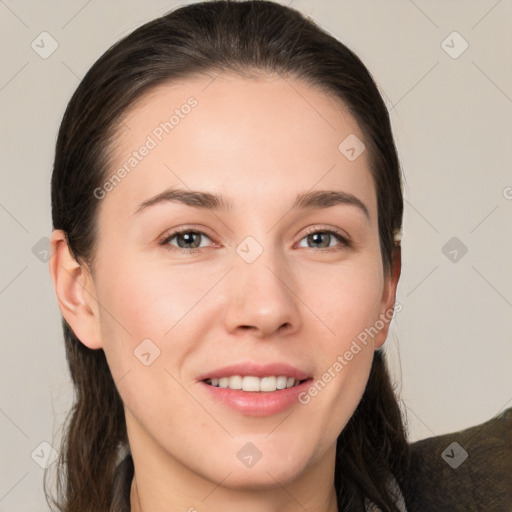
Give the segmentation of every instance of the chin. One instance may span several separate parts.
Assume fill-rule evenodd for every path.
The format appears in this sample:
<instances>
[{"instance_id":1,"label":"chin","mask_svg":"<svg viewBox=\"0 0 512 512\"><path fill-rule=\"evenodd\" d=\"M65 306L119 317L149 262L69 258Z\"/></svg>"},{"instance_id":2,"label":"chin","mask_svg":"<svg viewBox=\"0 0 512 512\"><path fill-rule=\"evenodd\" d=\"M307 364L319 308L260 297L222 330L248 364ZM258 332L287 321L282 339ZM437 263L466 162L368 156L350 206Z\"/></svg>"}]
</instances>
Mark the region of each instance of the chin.
<instances>
[{"instance_id":1,"label":"chin","mask_svg":"<svg viewBox=\"0 0 512 512\"><path fill-rule=\"evenodd\" d=\"M308 467L311 463L311 457L302 452L304 447L291 446L281 443L277 446L273 443L255 440L255 445L249 441L238 443L236 449L231 456L226 456L229 450L224 451L222 456L214 457L214 459L223 462L214 467L209 468L210 477L216 484L225 477L222 486L231 490L248 491L261 491L273 488L277 485L284 486L291 484L307 471Z\"/></svg>"},{"instance_id":2,"label":"chin","mask_svg":"<svg viewBox=\"0 0 512 512\"><path fill-rule=\"evenodd\" d=\"M261 459L256 465L251 468L246 468L238 466L232 469L232 473L229 476L223 483L223 487L233 490L246 491L261 491L273 489L277 486L286 486L292 483L299 478L305 469L303 465L297 465L291 466L289 461L285 464L271 461L264 464Z\"/></svg>"}]
</instances>

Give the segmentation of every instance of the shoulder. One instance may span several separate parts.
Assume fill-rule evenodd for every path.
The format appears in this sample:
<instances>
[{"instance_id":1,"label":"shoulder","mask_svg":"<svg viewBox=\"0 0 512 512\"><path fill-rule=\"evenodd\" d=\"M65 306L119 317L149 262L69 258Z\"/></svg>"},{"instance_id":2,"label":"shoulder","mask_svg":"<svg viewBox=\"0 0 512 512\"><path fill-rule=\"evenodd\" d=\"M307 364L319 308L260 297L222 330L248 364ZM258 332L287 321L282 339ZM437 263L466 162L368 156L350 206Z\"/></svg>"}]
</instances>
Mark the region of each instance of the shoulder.
<instances>
[{"instance_id":1,"label":"shoulder","mask_svg":"<svg viewBox=\"0 0 512 512\"><path fill-rule=\"evenodd\" d=\"M458 511L470 512L474 511L501 512L512 509L512 407L487 422L461 431L422 440L411 444L411 463L406 492L408 505L411 511L459 512Z\"/></svg>"}]
</instances>

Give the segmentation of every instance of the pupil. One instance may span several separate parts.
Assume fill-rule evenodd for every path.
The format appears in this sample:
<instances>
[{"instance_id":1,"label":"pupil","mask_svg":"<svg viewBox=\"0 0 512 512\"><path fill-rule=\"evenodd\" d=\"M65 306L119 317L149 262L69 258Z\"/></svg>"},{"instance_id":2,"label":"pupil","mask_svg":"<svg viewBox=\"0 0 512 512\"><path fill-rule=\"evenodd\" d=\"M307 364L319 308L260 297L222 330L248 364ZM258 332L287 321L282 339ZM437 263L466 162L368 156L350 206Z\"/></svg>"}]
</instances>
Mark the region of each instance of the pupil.
<instances>
[{"instance_id":1,"label":"pupil","mask_svg":"<svg viewBox=\"0 0 512 512\"><path fill-rule=\"evenodd\" d=\"M317 244L317 246L326 247L329 245L329 238L327 234L325 233L316 233L312 235L310 235L310 238L314 244ZM322 241L322 237L325 237L323 243ZM327 243L324 242L327 241Z\"/></svg>"},{"instance_id":2,"label":"pupil","mask_svg":"<svg viewBox=\"0 0 512 512\"><path fill-rule=\"evenodd\" d=\"M183 244L179 244L182 248L184 244L186 247L184 248L190 248L187 246L193 245L191 246L196 247L198 246L197 239L194 243L194 238L198 235L194 233L182 233L181 236L184 242Z\"/></svg>"}]
</instances>

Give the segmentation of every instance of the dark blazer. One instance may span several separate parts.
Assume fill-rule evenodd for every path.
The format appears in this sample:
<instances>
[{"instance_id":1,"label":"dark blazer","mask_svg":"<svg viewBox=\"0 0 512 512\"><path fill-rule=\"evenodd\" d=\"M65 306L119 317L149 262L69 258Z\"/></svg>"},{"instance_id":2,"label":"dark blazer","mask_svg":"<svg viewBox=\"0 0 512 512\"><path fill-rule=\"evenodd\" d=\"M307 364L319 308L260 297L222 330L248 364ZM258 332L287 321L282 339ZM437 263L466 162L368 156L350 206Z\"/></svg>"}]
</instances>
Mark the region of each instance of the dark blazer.
<instances>
[{"instance_id":1,"label":"dark blazer","mask_svg":"<svg viewBox=\"0 0 512 512\"><path fill-rule=\"evenodd\" d=\"M411 466L407 486L402 489L408 512L512 512L512 407L500 415L485 423L461 431L429 438L411 444ZM116 475L113 512L130 512L130 491L134 468L132 458L129 453L118 466Z\"/></svg>"},{"instance_id":2,"label":"dark blazer","mask_svg":"<svg viewBox=\"0 0 512 512\"><path fill-rule=\"evenodd\" d=\"M449 434L433 437L416 442L411 445L412 464L407 487L403 489L409 512L512 512L512 407L498 416L483 424Z\"/></svg>"}]
</instances>

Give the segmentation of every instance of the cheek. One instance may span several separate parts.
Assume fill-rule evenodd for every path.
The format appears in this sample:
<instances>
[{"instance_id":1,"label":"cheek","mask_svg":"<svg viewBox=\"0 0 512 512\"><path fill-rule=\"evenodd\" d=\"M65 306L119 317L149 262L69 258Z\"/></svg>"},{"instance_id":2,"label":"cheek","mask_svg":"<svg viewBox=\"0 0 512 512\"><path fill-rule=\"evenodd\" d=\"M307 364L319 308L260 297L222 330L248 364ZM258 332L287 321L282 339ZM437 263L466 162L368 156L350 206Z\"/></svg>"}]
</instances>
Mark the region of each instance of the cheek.
<instances>
[{"instance_id":1,"label":"cheek","mask_svg":"<svg viewBox=\"0 0 512 512\"><path fill-rule=\"evenodd\" d=\"M361 288L357 287L358 293L349 293L352 289L346 286L344 294L332 295L336 302L336 307L328 303L331 319L327 318L326 322L335 334L315 338L318 349L314 351L318 362L319 373L310 387L299 399L304 408L305 421L315 420L310 426L321 440L317 453L321 453L333 443L346 426L358 405L364 392L372 365L374 349L371 337L367 335L365 330L373 324L377 309L377 294L370 288L366 294L362 293ZM370 297L374 298L372 306L362 299Z\"/></svg>"},{"instance_id":2,"label":"cheek","mask_svg":"<svg viewBox=\"0 0 512 512\"><path fill-rule=\"evenodd\" d=\"M357 406L366 386L373 359L372 327L379 318L383 288L383 279L382 268L372 259L357 265L352 265L323 272L317 270L315 281L318 285L311 288L308 304L329 329L317 322L318 327L324 334L315 337L315 343L318 348L314 353L319 363L320 372L313 384L302 398L302 402L313 416L320 418L319 424L324 426L327 439L334 439L344 427Z\"/></svg>"},{"instance_id":3,"label":"cheek","mask_svg":"<svg viewBox=\"0 0 512 512\"><path fill-rule=\"evenodd\" d=\"M100 321L105 353L111 373L127 409L145 419L149 425L158 425L161 420L161 407L172 397L173 407L181 409L189 406L187 397L172 376L181 381L180 369L187 356L194 348L190 341L193 337L190 331L190 322L185 321L187 313L204 291L200 281L191 280L189 274L134 263L126 259L117 261L115 268L104 267L102 274L98 276L97 294L100 305ZM176 427L171 421L164 427L172 433Z\"/></svg>"},{"instance_id":4,"label":"cheek","mask_svg":"<svg viewBox=\"0 0 512 512\"><path fill-rule=\"evenodd\" d=\"M135 343L141 336L144 338L153 336L160 339L179 322L184 318L205 291L205 282L209 282L206 272L193 272L180 268L162 268L162 266L152 266L140 261L132 262L121 260L115 269L106 269L98 280L101 284L98 288L98 301L105 305L111 315L102 315L106 325L117 324L116 331L122 326L129 332Z\"/></svg>"},{"instance_id":5,"label":"cheek","mask_svg":"<svg viewBox=\"0 0 512 512\"><path fill-rule=\"evenodd\" d=\"M194 340L200 339L202 333L211 322L205 320L210 302L205 296L215 283L222 269L214 269L204 265L196 267L183 265L173 268L160 262L148 262L138 258L126 258L98 267L96 292L100 308L100 325L106 356L115 381L129 371L137 374L143 367L138 356L149 353L149 358L157 357L150 368L168 368L175 372L180 372L186 357L197 348ZM105 262L113 262L112 258L105 258Z\"/></svg>"},{"instance_id":6,"label":"cheek","mask_svg":"<svg viewBox=\"0 0 512 512\"><path fill-rule=\"evenodd\" d=\"M328 335L322 338L331 340L333 350L340 351L355 338L376 322L379 317L382 304L383 282L382 268L373 261L368 265L352 265L345 268L341 267L334 272L330 269L324 272L316 271L315 286L309 285L309 292L306 296L308 304L312 310L325 324L323 328ZM306 284L303 282L303 289L306 290Z\"/></svg>"}]
</instances>

